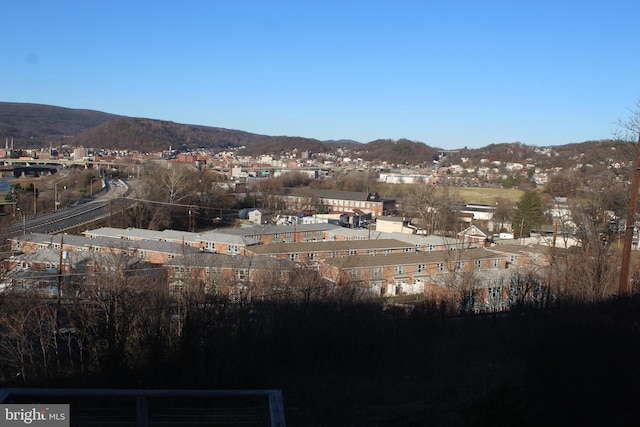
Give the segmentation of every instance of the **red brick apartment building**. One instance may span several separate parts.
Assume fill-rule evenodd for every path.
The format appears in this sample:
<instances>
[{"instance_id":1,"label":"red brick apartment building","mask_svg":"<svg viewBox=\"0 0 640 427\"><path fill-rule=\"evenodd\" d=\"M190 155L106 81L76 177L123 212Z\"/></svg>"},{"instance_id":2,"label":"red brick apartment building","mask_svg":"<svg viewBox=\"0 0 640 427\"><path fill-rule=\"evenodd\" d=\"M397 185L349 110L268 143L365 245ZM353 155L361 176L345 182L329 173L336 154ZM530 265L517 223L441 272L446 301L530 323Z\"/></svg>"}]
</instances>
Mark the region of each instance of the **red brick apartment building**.
<instances>
[{"instance_id":1,"label":"red brick apartment building","mask_svg":"<svg viewBox=\"0 0 640 427\"><path fill-rule=\"evenodd\" d=\"M11 250L27 253L42 249L53 249L70 252L99 252L126 255L139 258L152 264L161 265L176 256L199 252L196 248L176 243L155 241L130 241L125 239L107 238L91 238L80 236L64 234L58 235L52 235L40 233L32 233L18 237L11 240Z\"/></svg>"},{"instance_id":2,"label":"red brick apartment building","mask_svg":"<svg viewBox=\"0 0 640 427\"><path fill-rule=\"evenodd\" d=\"M355 283L382 295L395 295L403 293L422 293L427 294L440 292L445 284L455 278L454 274L471 273L495 272L506 269L506 258L501 254L481 248L455 251L439 251L423 253L403 253L399 254L350 256L337 258L330 258L320 265L321 276L338 284Z\"/></svg>"},{"instance_id":3,"label":"red brick apartment building","mask_svg":"<svg viewBox=\"0 0 640 427\"><path fill-rule=\"evenodd\" d=\"M373 219L391 212L395 211L396 207L395 199L385 199L376 193L340 191L314 189L311 196L306 189L290 188L285 188L284 195L280 196L288 209L329 213L351 213L358 210L371 215Z\"/></svg>"},{"instance_id":4,"label":"red brick apartment building","mask_svg":"<svg viewBox=\"0 0 640 427\"><path fill-rule=\"evenodd\" d=\"M309 265L315 265L327 259L346 256L375 255L398 254L406 254L415 253L416 249L414 245L391 239L382 239L378 240L336 241L307 242L295 243L275 243L268 245L253 246L247 250L248 255L266 256L284 259Z\"/></svg>"}]
</instances>

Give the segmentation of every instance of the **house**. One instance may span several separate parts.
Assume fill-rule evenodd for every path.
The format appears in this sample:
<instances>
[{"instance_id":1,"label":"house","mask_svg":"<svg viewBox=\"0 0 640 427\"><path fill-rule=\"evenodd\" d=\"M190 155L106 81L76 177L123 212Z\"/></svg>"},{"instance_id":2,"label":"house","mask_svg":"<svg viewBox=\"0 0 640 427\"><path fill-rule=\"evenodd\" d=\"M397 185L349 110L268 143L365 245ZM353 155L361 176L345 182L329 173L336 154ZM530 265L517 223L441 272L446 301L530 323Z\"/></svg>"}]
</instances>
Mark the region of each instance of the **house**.
<instances>
[{"instance_id":1,"label":"house","mask_svg":"<svg viewBox=\"0 0 640 427\"><path fill-rule=\"evenodd\" d=\"M407 234L414 234L418 227L413 226L406 220L402 217L396 216L381 216L377 218L375 227L376 231L389 233L393 232Z\"/></svg>"},{"instance_id":2,"label":"house","mask_svg":"<svg viewBox=\"0 0 640 427\"><path fill-rule=\"evenodd\" d=\"M476 225L482 228L491 230L494 229L494 223L493 218L496 210L495 206L484 204L465 204L462 208L460 212L462 220L466 222L470 225Z\"/></svg>"},{"instance_id":3,"label":"house","mask_svg":"<svg viewBox=\"0 0 640 427\"><path fill-rule=\"evenodd\" d=\"M490 232L486 229L480 227L476 225L471 225L457 234L458 237L462 243L466 246L470 245L484 247L488 246L492 240L492 236Z\"/></svg>"},{"instance_id":4,"label":"house","mask_svg":"<svg viewBox=\"0 0 640 427\"><path fill-rule=\"evenodd\" d=\"M249 221L255 224L261 225L266 224L271 222L272 215L265 211L260 209L253 209L248 212L248 217Z\"/></svg>"}]
</instances>

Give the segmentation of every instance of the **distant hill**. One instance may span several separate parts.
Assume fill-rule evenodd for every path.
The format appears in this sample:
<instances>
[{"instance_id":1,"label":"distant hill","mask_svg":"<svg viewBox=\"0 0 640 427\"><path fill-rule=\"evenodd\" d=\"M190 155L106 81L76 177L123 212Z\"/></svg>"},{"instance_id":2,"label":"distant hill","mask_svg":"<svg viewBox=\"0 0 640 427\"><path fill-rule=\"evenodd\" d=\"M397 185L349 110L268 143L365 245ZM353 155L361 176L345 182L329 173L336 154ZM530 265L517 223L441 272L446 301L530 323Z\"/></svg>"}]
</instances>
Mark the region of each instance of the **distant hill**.
<instances>
[{"instance_id":1,"label":"distant hill","mask_svg":"<svg viewBox=\"0 0 640 427\"><path fill-rule=\"evenodd\" d=\"M598 140L547 147L540 147L528 145L519 142L496 144L492 144L485 147L474 149L461 149L445 158L441 163L445 165L454 164L462 164L464 159L468 159L470 164L479 165L482 158L505 163L535 164L539 168L551 168L558 167L562 168L573 167L577 164L590 165L597 170L604 169L615 163L625 164L635 160L636 145L630 142L615 140Z\"/></svg>"},{"instance_id":2,"label":"distant hill","mask_svg":"<svg viewBox=\"0 0 640 427\"><path fill-rule=\"evenodd\" d=\"M362 145L355 148L355 154L359 157L366 161L377 160L384 160L391 164L396 164L400 165L405 164L432 163L432 161L438 158L439 149L431 147L423 143L404 139L396 140L384 139L380 139Z\"/></svg>"},{"instance_id":3,"label":"distant hill","mask_svg":"<svg viewBox=\"0 0 640 427\"><path fill-rule=\"evenodd\" d=\"M170 147L175 149L192 150L199 148L225 148L261 144L266 142L272 137L235 130L195 125L180 124L168 121L148 119L123 117L100 125L87 130L66 142L74 146L99 147L114 149L133 149L141 151L157 151L166 150Z\"/></svg>"},{"instance_id":4,"label":"distant hill","mask_svg":"<svg viewBox=\"0 0 640 427\"><path fill-rule=\"evenodd\" d=\"M160 120L127 117L90 110L82 110L37 104L15 103L0 103L0 139L13 137L16 148L41 148L50 144L118 149L130 149L142 151L154 151L165 150L171 147L176 149L193 150L199 148L215 148L246 147L245 154L278 153L282 151L289 152L295 148L301 151L324 152L334 151L338 147L358 144L357 142L344 140L323 142L311 138L261 135L243 131L197 125L183 124Z\"/></svg>"},{"instance_id":5,"label":"distant hill","mask_svg":"<svg viewBox=\"0 0 640 427\"><path fill-rule=\"evenodd\" d=\"M0 102L0 145L7 138L13 137L15 148L42 148L50 144L115 149L131 149L141 151L154 151L165 150L170 147L184 151L205 148L221 149L243 147L241 154L250 155L292 153L295 148L298 152L327 153L342 149L344 157L359 158L368 161L387 161L390 165L419 164L429 164L438 157L440 150L417 141L380 139L363 144L349 140L320 141L316 139L294 136L270 136L216 127L175 123L168 121L127 117L92 110L68 108L37 104ZM541 168L573 166L578 163L606 168L608 164L628 162L635 158L635 144L605 140L569 144L544 148L524 144L519 142L494 144L475 149L461 148L441 159L441 164L463 164L466 158L471 164L478 165L481 158L507 162L532 163Z\"/></svg>"},{"instance_id":6,"label":"distant hill","mask_svg":"<svg viewBox=\"0 0 640 427\"><path fill-rule=\"evenodd\" d=\"M2 144L6 138L13 138L16 147L25 148L38 148L44 146L48 146L50 142L56 143L94 127L120 117L120 116L97 111L82 109L74 109L38 104L0 102L0 136Z\"/></svg>"},{"instance_id":7,"label":"distant hill","mask_svg":"<svg viewBox=\"0 0 640 427\"><path fill-rule=\"evenodd\" d=\"M263 142L252 146L246 145L246 149L242 150L242 154L256 156L261 154L270 153L276 154L290 152L296 148L298 152L305 151L309 151L313 153L326 153L333 152L338 148L343 147L356 147L361 144L351 141L320 141L315 139L298 137L282 136L274 136Z\"/></svg>"}]
</instances>

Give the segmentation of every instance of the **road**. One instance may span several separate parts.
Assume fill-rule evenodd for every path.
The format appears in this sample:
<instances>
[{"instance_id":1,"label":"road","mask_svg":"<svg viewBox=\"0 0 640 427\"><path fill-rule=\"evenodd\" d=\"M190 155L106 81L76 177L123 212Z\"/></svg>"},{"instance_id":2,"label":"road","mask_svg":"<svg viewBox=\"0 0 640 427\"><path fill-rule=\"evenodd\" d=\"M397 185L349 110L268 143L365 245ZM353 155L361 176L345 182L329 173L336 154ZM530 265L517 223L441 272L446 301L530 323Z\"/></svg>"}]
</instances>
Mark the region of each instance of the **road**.
<instances>
[{"instance_id":1,"label":"road","mask_svg":"<svg viewBox=\"0 0 640 427\"><path fill-rule=\"evenodd\" d=\"M22 219L12 223L4 230L4 234L11 236L33 232L54 234L103 218L107 217L112 214L112 202L121 198L128 192L129 188L125 182L121 180L107 180L103 189L92 198L85 198L73 205L52 213L30 218L23 217Z\"/></svg>"}]
</instances>

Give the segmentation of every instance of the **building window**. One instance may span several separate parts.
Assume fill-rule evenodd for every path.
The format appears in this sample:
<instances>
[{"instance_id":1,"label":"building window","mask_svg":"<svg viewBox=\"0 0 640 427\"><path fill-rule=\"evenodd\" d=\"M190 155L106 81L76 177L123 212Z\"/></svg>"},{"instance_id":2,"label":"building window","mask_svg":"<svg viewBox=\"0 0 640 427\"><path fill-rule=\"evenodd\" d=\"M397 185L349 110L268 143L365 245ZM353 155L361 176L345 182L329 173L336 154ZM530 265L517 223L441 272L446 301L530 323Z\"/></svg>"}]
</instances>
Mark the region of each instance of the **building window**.
<instances>
[{"instance_id":1,"label":"building window","mask_svg":"<svg viewBox=\"0 0 640 427\"><path fill-rule=\"evenodd\" d=\"M311 251L308 255L309 260L313 260L311 261L317 260L317 253L312 252Z\"/></svg>"},{"instance_id":2,"label":"building window","mask_svg":"<svg viewBox=\"0 0 640 427\"><path fill-rule=\"evenodd\" d=\"M357 255L357 250L351 249L348 251L348 255Z\"/></svg>"},{"instance_id":3,"label":"building window","mask_svg":"<svg viewBox=\"0 0 640 427\"><path fill-rule=\"evenodd\" d=\"M500 259L493 259L492 262L492 269L499 269L500 267Z\"/></svg>"},{"instance_id":4,"label":"building window","mask_svg":"<svg viewBox=\"0 0 640 427\"><path fill-rule=\"evenodd\" d=\"M378 278L382 277L382 271L383 271L382 267L372 267L371 270L371 277L374 278Z\"/></svg>"},{"instance_id":5,"label":"building window","mask_svg":"<svg viewBox=\"0 0 640 427\"><path fill-rule=\"evenodd\" d=\"M235 275L236 279L240 281L246 281L248 278L248 270L243 268L236 270Z\"/></svg>"},{"instance_id":6,"label":"building window","mask_svg":"<svg viewBox=\"0 0 640 427\"><path fill-rule=\"evenodd\" d=\"M183 278L187 277L186 272L187 271L186 267L181 266L177 266L175 267L174 268L174 278Z\"/></svg>"},{"instance_id":7,"label":"building window","mask_svg":"<svg viewBox=\"0 0 640 427\"><path fill-rule=\"evenodd\" d=\"M475 270L481 270L482 268L482 260L475 260L474 262L474 266Z\"/></svg>"},{"instance_id":8,"label":"building window","mask_svg":"<svg viewBox=\"0 0 640 427\"><path fill-rule=\"evenodd\" d=\"M400 275L405 273L405 266L403 265L398 265L394 266L394 272L396 275Z\"/></svg>"},{"instance_id":9,"label":"building window","mask_svg":"<svg viewBox=\"0 0 640 427\"><path fill-rule=\"evenodd\" d=\"M416 269L418 273L421 273L425 271L426 269L426 265L424 264L418 264Z\"/></svg>"},{"instance_id":10,"label":"building window","mask_svg":"<svg viewBox=\"0 0 640 427\"><path fill-rule=\"evenodd\" d=\"M238 252L238 245L229 245L229 247L228 252L232 254L237 254Z\"/></svg>"},{"instance_id":11,"label":"building window","mask_svg":"<svg viewBox=\"0 0 640 427\"><path fill-rule=\"evenodd\" d=\"M439 272L443 272L445 271L444 267L444 263L438 262L440 263L436 263L436 271Z\"/></svg>"},{"instance_id":12,"label":"building window","mask_svg":"<svg viewBox=\"0 0 640 427\"><path fill-rule=\"evenodd\" d=\"M358 274L358 270L355 268L351 268L349 272L351 278L354 279L359 277Z\"/></svg>"},{"instance_id":13,"label":"building window","mask_svg":"<svg viewBox=\"0 0 640 427\"><path fill-rule=\"evenodd\" d=\"M289 259L292 261L297 261L299 257L299 254L297 253L293 253L289 254Z\"/></svg>"},{"instance_id":14,"label":"building window","mask_svg":"<svg viewBox=\"0 0 640 427\"><path fill-rule=\"evenodd\" d=\"M501 297L500 287L492 287L492 288L488 288L488 298L491 299L496 299Z\"/></svg>"},{"instance_id":15,"label":"building window","mask_svg":"<svg viewBox=\"0 0 640 427\"><path fill-rule=\"evenodd\" d=\"M465 261L458 261L457 264L457 270L460 271L464 271L465 267Z\"/></svg>"},{"instance_id":16,"label":"building window","mask_svg":"<svg viewBox=\"0 0 640 427\"><path fill-rule=\"evenodd\" d=\"M412 252L412 248L403 248L403 252L405 253L409 253Z\"/></svg>"}]
</instances>

